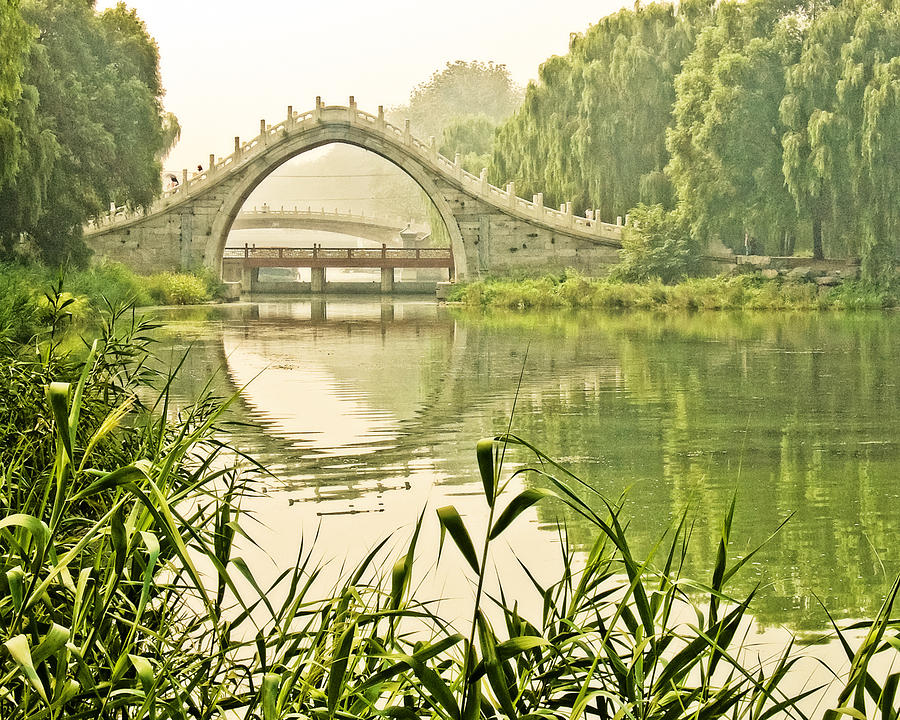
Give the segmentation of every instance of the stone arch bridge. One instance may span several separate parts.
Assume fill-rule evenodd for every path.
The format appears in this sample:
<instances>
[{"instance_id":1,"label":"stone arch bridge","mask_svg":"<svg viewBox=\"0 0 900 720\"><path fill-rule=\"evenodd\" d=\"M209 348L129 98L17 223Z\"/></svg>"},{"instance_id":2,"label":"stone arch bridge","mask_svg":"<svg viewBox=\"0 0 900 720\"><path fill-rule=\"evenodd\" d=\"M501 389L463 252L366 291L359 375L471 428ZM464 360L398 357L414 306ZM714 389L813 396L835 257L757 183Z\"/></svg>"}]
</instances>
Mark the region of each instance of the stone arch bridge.
<instances>
[{"instance_id":1,"label":"stone arch bridge","mask_svg":"<svg viewBox=\"0 0 900 720\"><path fill-rule=\"evenodd\" d=\"M411 136L408 122L403 130L386 122L381 106L376 116L359 110L351 96L349 106L325 106L318 97L314 110L299 113L288 107L286 119L272 126L261 120L259 135L246 143L235 137L233 154L217 160L211 155L207 170L189 176L185 170L181 184L165 192L147 211L132 213L114 213L97 219L85 228L85 240L98 259L118 260L144 273L204 266L220 271L226 240L248 195L276 168L299 154L327 144L346 143L374 152L404 170L431 199L447 229L457 278L464 279L487 273L560 270L571 267L594 274L601 266L617 262L623 227L593 218L573 216L571 202L557 210L545 207L541 193L528 200L518 197L512 182L504 190L488 183L486 170L478 177L464 171L458 162L439 155L433 137L427 144Z\"/></svg>"}]
</instances>

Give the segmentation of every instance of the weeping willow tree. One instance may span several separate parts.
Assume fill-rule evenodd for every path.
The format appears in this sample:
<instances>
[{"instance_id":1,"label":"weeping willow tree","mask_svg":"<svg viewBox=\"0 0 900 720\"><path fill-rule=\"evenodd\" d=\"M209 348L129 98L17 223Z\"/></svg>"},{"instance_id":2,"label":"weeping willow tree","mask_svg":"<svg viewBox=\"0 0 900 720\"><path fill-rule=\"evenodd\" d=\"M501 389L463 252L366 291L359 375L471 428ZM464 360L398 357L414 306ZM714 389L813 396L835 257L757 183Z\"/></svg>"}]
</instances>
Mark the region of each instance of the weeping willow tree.
<instances>
[{"instance_id":1,"label":"weeping willow tree","mask_svg":"<svg viewBox=\"0 0 900 720\"><path fill-rule=\"evenodd\" d=\"M785 127L783 165L785 181L799 208L812 218L814 257L823 257L826 252L860 252L865 273L871 280L893 276L900 242L900 78L900 6L891 0L846 0L813 16L805 32L800 57L787 71L786 93L780 108Z\"/></svg>"},{"instance_id":2,"label":"weeping willow tree","mask_svg":"<svg viewBox=\"0 0 900 720\"><path fill-rule=\"evenodd\" d=\"M110 203L139 207L149 205L160 190L160 159L178 136L178 121L163 110L158 48L141 20L122 3L99 13L85 0L58 0L53 3L23 0L20 14L33 40L22 58L20 79L11 96L4 100L0 90L0 136L12 127L14 163L6 163L7 152L0 153L0 165L12 165L0 173L0 240L8 256L23 237L38 258L53 265L66 260L83 261L87 254L79 235L85 219L108 208ZM8 9L16 5L8 3L0 22L0 51L8 49L7 30L22 27ZM0 84L7 85L7 60L0 60Z\"/></svg>"},{"instance_id":3,"label":"weeping willow tree","mask_svg":"<svg viewBox=\"0 0 900 720\"><path fill-rule=\"evenodd\" d=\"M696 35L713 18L712 1L694 0L679 5L653 4L620 11L601 20L582 35L573 36L567 56L551 58L540 67L539 82L530 84L522 108L497 131L489 176L496 185L514 180L521 193L543 192L548 205L572 201L578 211L595 207L605 219L624 214L639 202L672 204L672 187L662 172L668 160L665 137L675 99L675 78L694 45Z\"/></svg>"},{"instance_id":4,"label":"weeping willow tree","mask_svg":"<svg viewBox=\"0 0 900 720\"><path fill-rule=\"evenodd\" d=\"M779 106L785 93L786 70L800 55L801 31L796 16L785 16L786 6L782 0L751 0L747 2L724 2L717 7L716 22L704 29L676 81L676 102L666 144L672 157L666 169L694 235L709 242L716 239L735 251L753 250L770 254L792 255L799 226L806 220L796 207L782 175L782 136L786 129L779 117Z\"/></svg>"}]
</instances>

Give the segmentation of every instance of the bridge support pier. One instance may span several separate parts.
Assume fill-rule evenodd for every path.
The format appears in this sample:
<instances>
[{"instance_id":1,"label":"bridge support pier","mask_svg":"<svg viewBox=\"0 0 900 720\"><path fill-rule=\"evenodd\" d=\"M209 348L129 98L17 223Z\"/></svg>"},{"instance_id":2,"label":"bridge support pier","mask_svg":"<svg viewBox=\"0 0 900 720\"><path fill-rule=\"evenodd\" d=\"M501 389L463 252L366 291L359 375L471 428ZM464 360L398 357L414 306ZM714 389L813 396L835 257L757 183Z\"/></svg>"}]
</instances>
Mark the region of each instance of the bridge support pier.
<instances>
[{"instance_id":1,"label":"bridge support pier","mask_svg":"<svg viewBox=\"0 0 900 720\"><path fill-rule=\"evenodd\" d=\"M249 293L253 291L258 283L259 275L259 268L244 266L241 270L241 292Z\"/></svg>"},{"instance_id":2,"label":"bridge support pier","mask_svg":"<svg viewBox=\"0 0 900 720\"><path fill-rule=\"evenodd\" d=\"M326 288L326 275L324 267L313 267L311 270L311 282L310 291L313 293L324 293Z\"/></svg>"},{"instance_id":3,"label":"bridge support pier","mask_svg":"<svg viewBox=\"0 0 900 720\"><path fill-rule=\"evenodd\" d=\"M390 267L383 267L381 270L381 293L393 293L394 289L394 268Z\"/></svg>"}]
</instances>

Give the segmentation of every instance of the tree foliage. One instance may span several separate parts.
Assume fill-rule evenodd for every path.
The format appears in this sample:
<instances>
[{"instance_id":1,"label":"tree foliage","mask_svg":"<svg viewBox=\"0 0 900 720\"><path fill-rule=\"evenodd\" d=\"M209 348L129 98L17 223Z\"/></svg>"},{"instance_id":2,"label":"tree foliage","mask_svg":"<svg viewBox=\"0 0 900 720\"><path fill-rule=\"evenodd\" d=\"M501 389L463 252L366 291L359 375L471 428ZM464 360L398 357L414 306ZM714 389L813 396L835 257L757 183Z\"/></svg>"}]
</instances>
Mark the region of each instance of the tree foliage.
<instances>
[{"instance_id":1,"label":"tree foliage","mask_svg":"<svg viewBox=\"0 0 900 720\"><path fill-rule=\"evenodd\" d=\"M643 282L657 278L666 284L676 282L690 275L695 271L699 261L699 250L684 216L680 210L668 212L659 204L649 206L640 203L631 213L631 222L624 234L620 262L613 270L617 279L632 282Z\"/></svg>"},{"instance_id":2,"label":"tree foliage","mask_svg":"<svg viewBox=\"0 0 900 720\"><path fill-rule=\"evenodd\" d=\"M451 121L443 130L439 152L451 160L459 152L463 168L472 173L477 174L489 165L497 123L492 118L482 113L457 117Z\"/></svg>"},{"instance_id":3,"label":"tree foliage","mask_svg":"<svg viewBox=\"0 0 900 720\"><path fill-rule=\"evenodd\" d=\"M476 114L482 114L496 123L505 120L521 103L522 89L513 82L506 65L490 62L457 60L434 72L428 80L417 85L411 93L408 106L394 109L393 114L395 118L408 118L414 134L424 139L433 136L440 141L444 128L459 118Z\"/></svg>"},{"instance_id":4,"label":"tree foliage","mask_svg":"<svg viewBox=\"0 0 900 720\"><path fill-rule=\"evenodd\" d=\"M782 174L782 136L785 130L779 119L779 106L785 90L785 68L799 55L799 29L794 18L783 18L781 6L765 0L746 3L727 2L718 6L716 23L704 29L677 79L673 121L666 137L671 158L667 169L697 237L715 238L735 251L744 251L753 237L753 248L773 254L789 254L800 219L792 197L786 188Z\"/></svg>"},{"instance_id":5,"label":"tree foliage","mask_svg":"<svg viewBox=\"0 0 900 720\"><path fill-rule=\"evenodd\" d=\"M15 174L18 163L20 148L15 122L10 116L14 105L19 101L22 89L21 82L21 74L24 67L24 59L31 35L30 29L21 16L18 0L4 0L0 5L0 185Z\"/></svg>"},{"instance_id":6,"label":"tree foliage","mask_svg":"<svg viewBox=\"0 0 900 720\"><path fill-rule=\"evenodd\" d=\"M98 15L91 4L80 0L26 0L21 9L24 18L38 33L28 52L21 77L22 91L17 100L4 108L4 119L15 126L18 150L17 168L0 182L0 234L7 255L24 235L31 241L39 257L48 262L84 259L85 253L80 237L81 226L88 217L104 210L112 203L136 207L149 205L159 191L160 158L177 136L177 122L163 110L157 47L140 18L122 3Z\"/></svg>"},{"instance_id":7,"label":"tree foliage","mask_svg":"<svg viewBox=\"0 0 900 720\"><path fill-rule=\"evenodd\" d=\"M900 6L890 0L846 0L815 15L805 30L800 58L787 70L787 87L780 109L785 126L783 168L786 183L799 208L810 215L813 223L814 249L816 256L824 255L824 230L831 229L831 248L862 252L866 274L872 278L893 272L900 242L900 212L897 199L900 185Z\"/></svg>"},{"instance_id":8,"label":"tree foliage","mask_svg":"<svg viewBox=\"0 0 900 720\"><path fill-rule=\"evenodd\" d=\"M491 182L502 184L512 179L523 194L542 192L549 205L572 201L577 212L594 208L607 220L625 214L640 203L662 205L688 223L697 248L721 242L734 250L784 254L810 250L815 257L860 255L868 278L890 277L897 262L900 227L900 7L895 0L729 0L719 3L695 0L677 5L652 4L619 11L571 39L568 55L546 60L518 112L497 130L490 170Z\"/></svg>"},{"instance_id":9,"label":"tree foliage","mask_svg":"<svg viewBox=\"0 0 900 720\"><path fill-rule=\"evenodd\" d=\"M669 125L675 96L674 79L694 44L695 33L712 17L709 2L683 2L677 12L673 5L655 4L620 11L601 20L582 35L573 35L567 56L551 58L540 67L539 83L529 85L523 107L499 130L490 170L492 182L501 184L511 180L526 193L542 192L551 205L572 201L579 212L587 208L597 208L604 219L622 215L639 202L669 201L671 194L661 172L668 160L665 144L665 129Z\"/></svg>"}]
</instances>

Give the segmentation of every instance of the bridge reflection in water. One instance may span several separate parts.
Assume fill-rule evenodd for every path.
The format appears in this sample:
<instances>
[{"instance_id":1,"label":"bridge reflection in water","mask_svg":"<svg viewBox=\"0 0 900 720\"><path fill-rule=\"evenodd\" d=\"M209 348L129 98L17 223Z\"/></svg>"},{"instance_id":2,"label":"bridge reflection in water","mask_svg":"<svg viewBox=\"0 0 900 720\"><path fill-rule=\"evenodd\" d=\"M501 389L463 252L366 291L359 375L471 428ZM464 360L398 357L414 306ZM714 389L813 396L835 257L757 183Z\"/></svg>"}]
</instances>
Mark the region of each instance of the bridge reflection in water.
<instances>
[{"instance_id":1,"label":"bridge reflection in water","mask_svg":"<svg viewBox=\"0 0 900 720\"><path fill-rule=\"evenodd\" d=\"M326 535L340 557L349 538L362 546L409 522L425 504L456 503L475 526L483 519L474 449L474 440L506 428L527 343L531 345L513 427L565 463L613 501L628 487L625 510L636 546L647 550L685 506L695 508L696 523L686 572L703 580L715 555L720 519L736 491L735 553L761 542L792 511L798 514L736 578L732 590L738 596L763 583L755 608L760 622L819 630L824 624L816 594L839 616L866 616L877 611L883 578L900 569L888 550L900 529L896 511L896 467L900 466L897 343L900 318L880 315L699 316L590 315L462 316L429 303L322 303L246 304L214 310L216 322L171 324L173 347L196 341L187 384L195 384L218 365L227 368L227 388L244 387L234 417L250 424L234 428L234 440L275 472L267 499L253 507L278 532L298 532L300 520L314 527L319 513L330 516ZM512 539L538 562L551 562L555 534L537 531L555 527L558 508L541 505ZM580 548L593 538L590 526L568 517L568 539Z\"/></svg>"}]
</instances>

